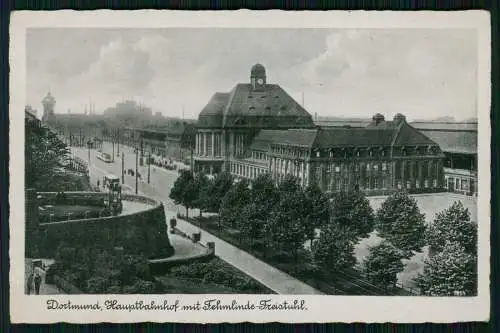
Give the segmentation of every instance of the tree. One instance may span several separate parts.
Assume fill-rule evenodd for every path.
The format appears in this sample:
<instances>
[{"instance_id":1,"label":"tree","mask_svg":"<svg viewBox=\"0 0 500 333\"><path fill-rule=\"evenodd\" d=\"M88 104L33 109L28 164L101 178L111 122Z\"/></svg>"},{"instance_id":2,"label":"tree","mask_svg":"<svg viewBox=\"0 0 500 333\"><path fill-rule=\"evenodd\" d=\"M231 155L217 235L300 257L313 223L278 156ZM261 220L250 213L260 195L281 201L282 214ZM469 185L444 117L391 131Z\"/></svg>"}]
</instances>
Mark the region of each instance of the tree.
<instances>
[{"instance_id":1,"label":"tree","mask_svg":"<svg viewBox=\"0 0 500 333\"><path fill-rule=\"evenodd\" d=\"M275 205L268 218L265 219L265 231L271 241L271 245L277 250L287 253L292 253L297 263L298 251L303 248L304 243L306 239L306 232L307 216L310 211L309 203L306 198L304 193L300 189L296 192L288 191L282 192L280 202Z\"/></svg>"},{"instance_id":2,"label":"tree","mask_svg":"<svg viewBox=\"0 0 500 333\"><path fill-rule=\"evenodd\" d=\"M382 204L377 213L376 228L382 238L386 239L403 252L404 257L410 257L413 251L420 251L424 244L424 234L426 227L425 225L424 214L421 214L415 199L410 197L406 192L398 191L389 196Z\"/></svg>"},{"instance_id":3,"label":"tree","mask_svg":"<svg viewBox=\"0 0 500 333\"><path fill-rule=\"evenodd\" d=\"M69 157L69 149L54 133L44 126L40 126L32 120L26 119L25 124L25 184L27 188L35 188L40 191L50 191L60 187L60 177L62 169L66 164ZM71 186L65 189L72 189ZM65 185L71 185L70 183Z\"/></svg>"},{"instance_id":4,"label":"tree","mask_svg":"<svg viewBox=\"0 0 500 333\"><path fill-rule=\"evenodd\" d=\"M207 211L209 206L210 206L212 181L210 181L204 173L200 172L195 176L194 180L194 186L197 190L197 197L194 202L194 207L199 209L201 218L203 211Z\"/></svg>"},{"instance_id":5,"label":"tree","mask_svg":"<svg viewBox=\"0 0 500 333\"><path fill-rule=\"evenodd\" d=\"M343 226L332 224L328 224L321 232L319 238L312 243L312 250L313 260L320 270L329 276L334 275L337 271L351 268L355 265L356 261L354 254L354 246L352 239L351 231Z\"/></svg>"},{"instance_id":6,"label":"tree","mask_svg":"<svg viewBox=\"0 0 500 333\"><path fill-rule=\"evenodd\" d=\"M424 272L417 277L416 281L423 294L433 296L473 296L477 294L477 260L476 256L470 254L457 242L446 241L442 251L425 260L424 265Z\"/></svg>"},{"instance_id":7,"label":"tree","mask_svg":"<svg viewBox=\"0 0 500 333\"><path fill-rule=\"evenodd\" d=\"M307 237L311 240L311 247L315 236L316 230L328 222L330 214L330 202L328 198L321 190L317 184L314 181L311 185L306 188L305 193L306 197L310 204L310 212L307 217L306 232Z\"/></svg>"},{"instance_id":8,"label":"tree","mask_svg":"<svg viewBox=\"0 0 500 333\"><path fill-rule=\"evenodd\" d=\"M397 280L397 274L403 270L404 266L402 262L402 256L400 251L387 241L384 241L376 246L370 248L370 253L369 254L363 263L363 271L368 280L374 284L385 288L389 286L394 286Z\"/></svg>"},{"instance_id":9,"label":"tree","mask_svg":"<svg viewBox=\"0 0 500 333\"><path fill-rule=\"evenodd\" d=\"M457 243L464 247L465 251L475 256L477 252L477 224L470 221L470 214L468 209L463 207L462 203L460 201L456 201L448 208L437 214L432 225L429 226L426 231L425 236L427 242L430 246L431 253L439 252L442 251L447 240Z\"/></svg>"},{"instance_id":10,"label":"tree","mask_svg":"<svg viewBox=\"0 0 500 333\"><path fill-rule=\"evenodd\" d=\"M244 207L249 204L250 200L250 191L248 182L246 180L242 180L233 186L226 194L222 199L221 206L221 218L224 223L231 226L235 227L240 217L239 216Z\"/></svg>"},{"instance_id":11,"label":"tree","mask_svg":"<svg viewBox=\"0 0 500 333\"><path fill-rule=\"evenodd\" d=\"M189 208L193 208L198 197L198 186L195 184L194 179L190 171L186 170L180 170L180 176L176 179L169 195L169 197L173 200L175 204L179 204L184 206L186 210L186 218L188 218Z\"/></svg>"},{"instance_id":12,"label":"tree","mask_svg":"<svg viewBox=\"0 0 500 333\"><path fill-rule=\"evenodd\" d=\"M214 180L208 183L204 197L204 207L207 212L216 213L220 213L221 201L228 191L232 188L233 184L233 178L230 173L226 172L221 172L216 176Z\"/></svg>"},{"instance_id":13,"label":"tree","mask_svg":"<svg viewBox=\"0 0 500 333\"><path fill-rule=\"evenodd\" d=\"M273 179L269 173L265 173L260 175L252 181L251 196L252 201L265 207L269 212L275 204L279 201L279 196L280 194L274 183Z\"/></svg>"},{"instance_id":14,"label":"tree","mask_svg":"<svg viewBox=\"0 0 500 333\"><path fill-rule=\"evenodd\" d=\"M331 209L331 223L343 225L351 229L356 238L365 238L374 229L374 213L369 201L361 191L351 191L349 192L339 192L333 197Z\"/></svg>"},{"instance_id":15,"label":"tree","mask_svg":"<svg viewBox=\"0 0 500 333\"><path fill-rule=\"evenodd\" d=\"M242 207L241 211L238 212L238 218L236 224L240 232L240 240L244 240L252 246L255 244L255 240L262 239L265 222L262 212L258 206L254 203L250 203Z\"/></svg>"},{"instance_id":16,"label":"tree","mask_svg":"<svg viewBox=\"0 0 500 333\"><path fill-rule=\"evenodd\" d=\"M282 197L283 196L292 195L300 191L301 191L301 189L298 178L290 174L287 174L284 178L279 184L278 187L278 191Z\"/></svg>"}]
</instances>

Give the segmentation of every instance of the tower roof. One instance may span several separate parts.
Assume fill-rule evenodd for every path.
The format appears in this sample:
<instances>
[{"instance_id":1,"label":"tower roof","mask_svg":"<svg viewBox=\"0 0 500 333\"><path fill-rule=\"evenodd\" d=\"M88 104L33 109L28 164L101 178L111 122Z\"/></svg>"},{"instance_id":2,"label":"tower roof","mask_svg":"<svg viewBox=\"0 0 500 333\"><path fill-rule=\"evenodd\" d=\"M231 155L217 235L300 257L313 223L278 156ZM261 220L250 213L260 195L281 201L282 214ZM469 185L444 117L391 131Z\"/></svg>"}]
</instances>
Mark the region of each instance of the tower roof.
<instances>
[{"instance_id":1,"label":"tower roof","mask_svg":"<svg viewBox=\"0 0 500 333\"><path fill-rule=\"evenodd\" d=\"M264 66L258 63L251 67L251 77L259 77L266 76L266 71Z\"/></svg>"},{"instance_id":2,"label":"tower roof","mask_svg":"<svg viewBox=\"0 0 500 333\"><path fill-rule=\"evenodd\" d=\"M55 100L53 96L52 96L50 92L49 91L42 101L45 104L55 104Z\"/></svg>"},{"instance_id":3,"label":"tower roof","mask_svg":"<svg viewBox=\"0 0 500 333\"><path fill-rule=\"evenodd\" d=\"M314 127L311 115L279 86L275 84L267 85L259 91L253 91L251 84L238 84L228 93L216 93L202 110L199 116L197 126L202 127L242 127L265 128L293 128Z\"/></svg>"}]
</instances>

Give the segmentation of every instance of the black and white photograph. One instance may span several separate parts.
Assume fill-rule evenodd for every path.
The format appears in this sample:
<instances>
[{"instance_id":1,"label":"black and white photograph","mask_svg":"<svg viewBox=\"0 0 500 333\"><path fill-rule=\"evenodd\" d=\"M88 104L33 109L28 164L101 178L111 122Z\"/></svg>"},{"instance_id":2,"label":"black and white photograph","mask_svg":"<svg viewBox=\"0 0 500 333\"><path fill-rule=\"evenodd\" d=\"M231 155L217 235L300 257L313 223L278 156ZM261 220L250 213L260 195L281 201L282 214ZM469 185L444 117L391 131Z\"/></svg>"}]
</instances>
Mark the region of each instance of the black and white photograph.
<instances>
[{"instance_id":1,"label":"black and white photograph","mask_svg":"<svg viewBox=\"0 0 500 333\"><path fill-rule=\"evenodd\" d=\"M225 311L246 310L247 295L260 310L321 310L314 300L356 299L358 310L365 300L386 300L397 313L400 301L422 305L435 299L467 304L480 299L488 310L489 262L489 63L481 65L480 44L488 56L489 21L485 19L486 34L472 23L439 27L436 23L405 26L399 19L395 28L365 24L340 26L314 25L239 24L234 13L231 24L215 24L154 26L100 25L107 15L96 16L97 24L85 26L74 12L76 22L29 24L23 17L23 52L15 54L19 89L10 110L11 119L11 178L19 179L18 186L11 185L10 196L18 201L21 220L11 220L11 259L17 263L10 274L19 297L64 320L70 307L88 297L100 297L100 310L122 310L125 297L164 299L173 304L181 298L198 297L202 307ZM118 300L110 307L110 294ZM134 316L123 310L120 317Z\"/></svg>"}]
</instances>

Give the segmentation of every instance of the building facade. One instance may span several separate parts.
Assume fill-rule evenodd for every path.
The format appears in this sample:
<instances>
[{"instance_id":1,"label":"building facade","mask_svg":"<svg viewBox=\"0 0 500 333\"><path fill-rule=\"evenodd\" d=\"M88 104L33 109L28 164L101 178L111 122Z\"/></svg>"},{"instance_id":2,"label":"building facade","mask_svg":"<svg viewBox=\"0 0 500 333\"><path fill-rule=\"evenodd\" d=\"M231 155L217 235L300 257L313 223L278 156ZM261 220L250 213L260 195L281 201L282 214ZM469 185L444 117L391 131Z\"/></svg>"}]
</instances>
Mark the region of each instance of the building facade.
<instances>
[{"instance_id":1,"label":"building facade","mask_svg":"<svg viewBox=\"0 0 500 333\"><path fill-rule=\"evenodd\" d=\"M198 117L194 166L195 172L216 173L226 169L237 178L254 179L264 173L270 173L275 181L279 182L288 174L295 175L304 187L314 182L325 192L334 192L358 189L370 195L386 194L398 189L405 189L412 193L433 192L442 191L446 186L444 175L444 155L438 144L409 124L404 116L399 114L389 121L379 114L375 115L371 121L355 127L348 126L324 128L314 125L311 115L277 85L267 84L265 68L258 64L251 68L250 84L238 84L230 93L215 93Z\"/></svg>"},{"instance_id":2,"label":"building facade","mask_svg":"<svg viewBox=\"0 0 500 333\"><path fill-rule=\"evenodd\" d=\"M213 174L224 170L228 171L232 170L240 164L241 160L251 157L250 147L256 135L263 129L315 128L311 115L278 85L268 83L265 67L257 63L250 70L250 83L239 83L229 92L218 92L214 94L206 106L202 109L196 125L197 129L194 159L194 171Z\"/></svg>"},{"instance_id":3,"label":"building facade","mask_svg":"<svg viewBox=\"0 0 500 333\"><path fill-rule=\"evenodd\" d=\"M145 152L157 155L162 157L184 162L184 163L189 164L195 145L196 130L194 124L183 123L178 126L164 129L130 128L125 128L120 134L124 143L132 147L139 148L143 156Z\"/></svg>"},{"instance_id":4,"label":"building facade","mask_svg":"<svg viewBox=\"0 0 500 333\"><path fill-rule=\"evenodd\" d=\"M371 195L387 194L397 189L405 189L412 193L438 192L445 188L443 165L444 155L437 144L409 125L403 115L397 115L393 121L385 121L382 115L376 115L371 123L365 128L347 128L271 130L262 130L252 144L250 157L241 160L232 167L231 173L241 178L252 179L268 171L278 183L288 174L296 176L302 186L307 186L314 182L325 192L336 192L356 189Z\"/></svg>"},{"instance_id":5,"label":"building facade","mask_svg":"<svg viewBox=\"0 0 500 333\"><path fill-rule=\"evenodd\" d=\"M477 123L428 123L420 122L413 124L423 133L437 143L438 143L444 154L444 173L446 188L449 192L453 192L470 196L477 196L478 189L477 176Z\"/></svg>"}]
</instances>

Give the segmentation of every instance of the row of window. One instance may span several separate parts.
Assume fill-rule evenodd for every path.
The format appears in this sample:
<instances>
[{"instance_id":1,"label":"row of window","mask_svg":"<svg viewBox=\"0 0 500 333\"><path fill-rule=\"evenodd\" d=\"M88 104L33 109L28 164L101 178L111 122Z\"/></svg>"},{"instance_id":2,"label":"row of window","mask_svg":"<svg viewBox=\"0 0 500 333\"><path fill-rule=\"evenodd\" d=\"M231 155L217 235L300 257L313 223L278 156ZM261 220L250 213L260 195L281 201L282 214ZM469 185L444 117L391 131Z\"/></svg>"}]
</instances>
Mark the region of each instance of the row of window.
<instances>
[{"instance_id":1,"label":"row of window","mask_svg":"<svg viewBox=\"0 0 500 333\"><path fill-rule=\"evenodd\" d=\"M268 154L261 152L256 151L252 151L252 155L251 153L252 158L260 160L268 160L269 158Z\"/></svg>"},{"instance_id":2,"label":"row of window","mask_svg":"<svg viewBox=\"0 0 500 333\"><path fill-rule=\"evenodd\" d=\"M463 192L467 194L468 193L477 193L476 182L475 180L470 178L454 177L449 177L448 176L447 181L448 190L452 192Z\"/></svg>"},{"instance_id":3,"label":"row of window","mask_svg":"<svg viewBox=\"0 0 500 333\"><path fill-rule=\"evenodd\" d=\"M266 170L265 169L243 164L231 163L231 173L239 176L251 179L255 179L256 178L260 175L266 172Z\"/></svg>"},{"instance_id":4,"label":"row of window","mask_svg":"<svg viewBox=\"0 0 500 333\"><path fill-rule=\"evenodd\" d=\"M373 157L378 156L383 157L387 156L387 148L368 148L358 149L341 149L324 151L316 150L312 155L318 158L323 157ZM287 146L276 146L272 148L272 152L274 153L296 157L308 157L308 153L307 150L298 149L291 148ZM435 147L426 147L424 148L421 147L417 148L404 148L396 150L396 153L403 156L414 155L419 155L434 154L436 151Z\"/></svg>"},{"instance_id":5,"label":"row of window","mask_svg":"<svg viewBox=\"0 0 500 333\"><path fill-rule=\"evenodd\" d=\"M197 155L212 156L212 154L217 157L221 156L221 134L217 133L201 133L197 135L197 140L196 149ZM213 139L213 145L211 144Z\"/></svg>"}]
</instances>

